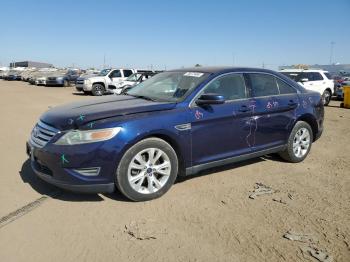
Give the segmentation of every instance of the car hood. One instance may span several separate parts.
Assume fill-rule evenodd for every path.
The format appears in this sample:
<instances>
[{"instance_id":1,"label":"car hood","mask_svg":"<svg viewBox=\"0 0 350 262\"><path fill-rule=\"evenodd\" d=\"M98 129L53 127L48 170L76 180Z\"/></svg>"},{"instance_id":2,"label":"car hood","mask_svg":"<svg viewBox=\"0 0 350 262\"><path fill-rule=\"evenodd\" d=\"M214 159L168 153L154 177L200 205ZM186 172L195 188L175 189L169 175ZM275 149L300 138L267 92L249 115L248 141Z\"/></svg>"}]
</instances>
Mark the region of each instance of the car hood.
<instances>
[{"instance_id":1,"label":"car hood","mask_svg":"<svg viewBox=\"0 0 350 262\"><path fill-rule=\"evenodd\" d=\"M90 77L84 79L88 79L91 80L93 82L98 82L99 81L104 82L105 81L105 77L101 76L94 76Z\"/></svg>"},{"instance_id":2,"label":"car hood","mask_svg":"<svg viewBox=\"0 0 350 262\"><path fill-rule=\"evenodd\" d=\"M141 113L173 109L176 105L175 103L161 102L155 102L151 101L124 95L122 96L111 95L96 99L81 102L77 102L56 107L49 110L41 116L41 121L58 129L62 130L66 130L79 127L92 121L119 116Z\"/></svg>"}]
</instances>

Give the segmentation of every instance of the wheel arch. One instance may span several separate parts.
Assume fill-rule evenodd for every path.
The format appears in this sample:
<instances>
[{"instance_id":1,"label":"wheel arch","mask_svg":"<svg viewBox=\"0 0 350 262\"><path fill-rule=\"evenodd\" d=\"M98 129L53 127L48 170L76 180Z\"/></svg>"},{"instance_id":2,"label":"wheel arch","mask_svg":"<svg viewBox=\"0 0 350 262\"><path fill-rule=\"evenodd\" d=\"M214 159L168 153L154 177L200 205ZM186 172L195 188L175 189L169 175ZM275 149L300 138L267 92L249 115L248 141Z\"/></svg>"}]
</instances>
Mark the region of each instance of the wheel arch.
<instances>
[{"instance_id":1,"label":"wheel arch","mask_svg":"<svg viewBox=\"0 0 350 262\"><path fill-rule=\"evenodd\" d=\"M178 174L180 175L184 175L185 173L185 161L181 152L180 146L176 140L169 135L168 134L160 133L152 133L154 134L150 134L142 138L141 140L154 137L157 138L161 139L168 143L174 150L177 156L178 160ZM139 139L138 143L140 141Z\"/></svg>"},{"instance_id":2,"label":"wheel arch","mask_svg":"<svg viewBox=\"0 0 350 262\"><path fill-rule=\"evenodd\" d=\"M105 83L103 82L95 82L91 85L93 86L97 84L101 84L105 89Z\"/></svg>"},{"instance_id":3,"label":"wheel arch","mask_svg":"<svg viewBox=\"0 0 350 262\"><path fill-rule=\"evenodd\" d=\"M158 138L163 140L169 144L174 150L177 156L178 160L178 173L180 176L185 174L186 166L184 157L182 153L181 147L180 145L172 135L165 132L157 131L159 132L155 132L144 134L146 135L139 136L128 144L123 150L121 155L124 155L127 150L137 143L145 139L152 138Z\"/></svg>"},{"instance_id":4,"label":"wheel arch","mask_svg":"<svg viewBox=\"0 0 350 262\"><path fill-rule=\"evenodd\" d=\"M297 123L299 121L303 121L307 123L311 126L313 134L313 142L314 140L315 142L318 131L318 126L316 118L313 115L309 114L304 114L297 119L295 123Z\"/></svg>"},{"instance_id":5,"label":"wheel arch","mask_svg":"<svg viewBox=\"0 0 350 262\"><path fill-rule=\"evenodd\" d=\"M327 91L329 91L332 97L333 93L330 87L328 87L324 90Z\"/></svg>"}]
</instances>

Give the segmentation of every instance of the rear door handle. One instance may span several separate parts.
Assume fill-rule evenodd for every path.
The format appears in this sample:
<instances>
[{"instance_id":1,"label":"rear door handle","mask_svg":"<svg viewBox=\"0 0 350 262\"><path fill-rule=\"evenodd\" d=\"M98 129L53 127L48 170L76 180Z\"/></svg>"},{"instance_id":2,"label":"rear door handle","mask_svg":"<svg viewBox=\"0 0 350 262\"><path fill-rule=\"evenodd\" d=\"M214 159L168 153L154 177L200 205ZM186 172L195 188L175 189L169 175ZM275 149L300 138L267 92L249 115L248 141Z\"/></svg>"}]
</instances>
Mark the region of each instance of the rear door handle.
<instances>
[{"instance_id":1,"label":"rear door handle","mask_svg":"<svg viewBox=\"0 0 350 262\"><path fill-rule=\"evenodd\" d=\"M288 104L288 106L292 107L296 107L297 105L297 103L292 100L290 100Z\"/></svg>"},{"instance_id":2,"label":"rear door handle","mask_svg":"<svg viewBox=\"0 0 350 262\"><path fill-rule=\"evenodd\" d=\"M240 109L237 111L241 112L245 113L243 112L247 112L251 111L251 109L245 105L242 105Z\"/></svg>"}]
</instances>

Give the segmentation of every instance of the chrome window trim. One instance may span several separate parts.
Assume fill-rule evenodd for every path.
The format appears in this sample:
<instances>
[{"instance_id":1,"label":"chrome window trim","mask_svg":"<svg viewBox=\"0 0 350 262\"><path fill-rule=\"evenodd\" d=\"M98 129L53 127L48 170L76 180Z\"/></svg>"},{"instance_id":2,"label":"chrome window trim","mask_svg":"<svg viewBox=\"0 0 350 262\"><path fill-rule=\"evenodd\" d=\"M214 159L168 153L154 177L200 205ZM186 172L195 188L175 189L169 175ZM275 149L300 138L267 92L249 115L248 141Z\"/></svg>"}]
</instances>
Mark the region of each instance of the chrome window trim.
<instances>
[{"instance_id":1,"label":"chrome window trim","mask_svg":"<svg viewBox=\"0 0 350 262\"><path fill-rule=\"evenodd\" d=\"M271 73L265 72L260 72L254 71L250 72L244 71L238 71L236 72L230 72L222 74L214 78L203 87L201 91L199 91L195 97L191 100L189 104L189 108L193 108L198 107L195 103L195 101L200 95L203 90L214 81L218 79L220 77L231 74L265 74L270 75L282 81L286 84L288 85L295 90L296 90L296 93L285 94L281 94L269 96L264 96L254 97L252 96L242 99L228 100L224 102L232 102L250 99L261 98L281 96L289 95L294 94L300 94L301 92L297 89L278 76L275 75ZM278 88L279 92L281 91ZM247 84L246 87L247 89Z\"/></svg>"}]
</instances>

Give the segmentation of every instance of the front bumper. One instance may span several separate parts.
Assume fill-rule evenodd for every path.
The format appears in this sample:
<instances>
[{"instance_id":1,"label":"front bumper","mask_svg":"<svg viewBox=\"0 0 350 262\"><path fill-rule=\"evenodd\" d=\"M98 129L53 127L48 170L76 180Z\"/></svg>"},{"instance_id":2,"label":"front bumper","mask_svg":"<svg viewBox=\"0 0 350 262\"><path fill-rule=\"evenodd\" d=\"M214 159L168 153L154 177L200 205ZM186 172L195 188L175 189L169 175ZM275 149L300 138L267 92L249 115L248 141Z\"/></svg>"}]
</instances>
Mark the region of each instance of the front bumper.
<instances>
[{"instance_id":1,"label":"front bumper","mask_svg":"<svg viewBox=\"0 0 350 262\"><path fill-rule=\"evenodd\" d=\"M46 80L46 85L49 86L63 86L64 84L64 80Z\"/></svg>"},{"instance_id":2,"label":"front bumper","mask_svg":"<svg viewBox=\"0 0 350 262\"><path fill-rule=\"evenodd\" d=\"M86 148L77 148L72 152L66 151L65 159L69 162L62 162L61 155L62 147L60 146L48 145L42 148L38 148L34 146L28 141L26 147L27 154L30 156L31 166L36 175L45 181L60 188L74 192L89 193L110 193L115 190L114 179L115 168L113 164L115 159L107 158L107 161L103 161L97 155L101 153L97 147L90 147L90 151ZM77 169L92 166L99 166L101 170L97 176L85 176L75 170ZM92 152L94 155L93 160L91 157ZM105 159L106 159L106 156L101 156Z\"/></svg>"}]
</instances>

